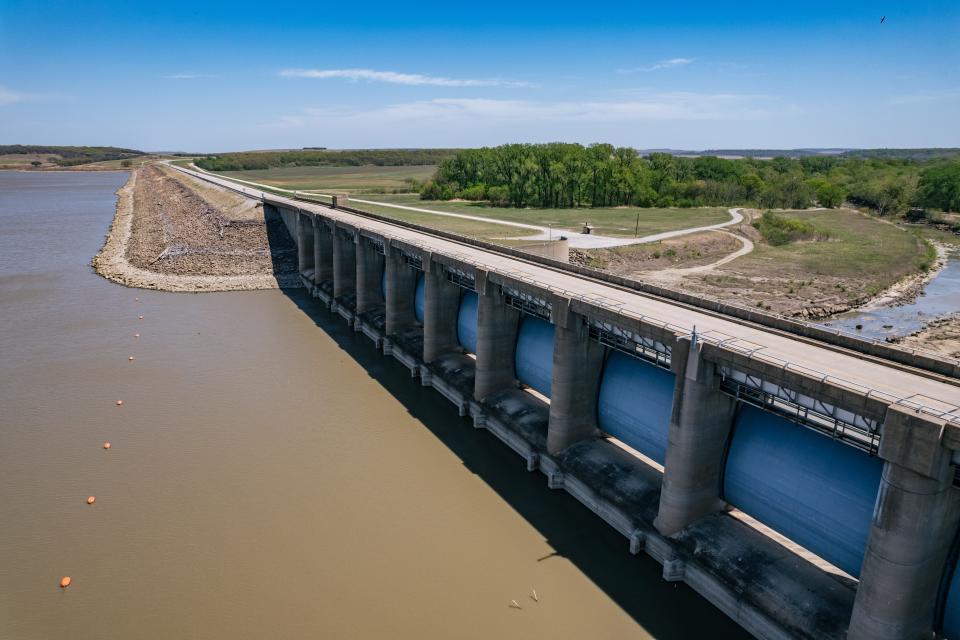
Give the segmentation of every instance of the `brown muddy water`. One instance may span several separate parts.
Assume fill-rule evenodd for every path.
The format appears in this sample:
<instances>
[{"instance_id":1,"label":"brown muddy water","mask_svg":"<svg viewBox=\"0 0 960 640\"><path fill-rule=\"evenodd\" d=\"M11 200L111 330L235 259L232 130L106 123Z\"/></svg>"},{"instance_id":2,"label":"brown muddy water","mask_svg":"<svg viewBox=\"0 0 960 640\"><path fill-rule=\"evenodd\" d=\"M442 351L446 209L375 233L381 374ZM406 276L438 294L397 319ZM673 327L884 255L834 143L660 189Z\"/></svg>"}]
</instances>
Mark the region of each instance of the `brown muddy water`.
<instances>
[{"instance_id":1,"label":"brown muddy water","mask_svg":"<svg viewBox=\"0 0 960 640\"><path fill-rule=\"evenodd\" d=\"M348 330L302 293L273 291L192 295L130 290L98 278L88 266L110 222L122 173L0 173L0 639L438 638L636 638L745 637L738 627L685 586L663 583L657 562L627 553L627 541L564 493L549 491L542 474L525 472L524 462L486 432L474 430L442 397L419 386L399 364L378 354L367 339ZM74 581L66 590L57 586L65 574ZM540 603L527 596L536 588Z\"/></svg>"}]
</instances>

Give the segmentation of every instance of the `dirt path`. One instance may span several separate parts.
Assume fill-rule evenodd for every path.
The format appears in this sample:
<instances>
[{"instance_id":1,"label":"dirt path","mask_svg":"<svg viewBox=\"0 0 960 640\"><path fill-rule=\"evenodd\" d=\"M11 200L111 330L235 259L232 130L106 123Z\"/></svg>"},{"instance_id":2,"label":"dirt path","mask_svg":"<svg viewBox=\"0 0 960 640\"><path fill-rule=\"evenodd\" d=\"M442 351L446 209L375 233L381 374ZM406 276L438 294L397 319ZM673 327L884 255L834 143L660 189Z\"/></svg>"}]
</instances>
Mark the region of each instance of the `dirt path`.
<instances>
[{"instance_id":1,"label":"dirt path","mask_svg":"<svg viewBox=\"0 0 960 640\"><path fill-rule=\"evenodd\" d=\"M718 260L709 264L690 267L668 268L647 272L644 274L652 279L667 281L673 281L681 279L687 275L711 272L717 268L753 251L755 246L753 241L745 237L724 230L713 230L717 233L722 233L735 239L741 243L741 248Z\"/></svg>"},{"instance_id":2,"label":"dirt path","mask_svg":"<svg viewBox=\"0 0 960 640\"><path fill-rule=\"evenodd\" d=\"M181 292L267 289L300 285L294 269L283 268L283 255L278 270L276 253L267 243L267 225L263 219L255 220L244 202L236 213L245 220L231 220L225 205L230 201L221 198L221 208L214 208L187 184L166 175L158 175L156 166L130 171L130 179L117 192L116 214L101 251L92 260L93 268L103 277L127 286Z\"/></svg>"}]
</instances>

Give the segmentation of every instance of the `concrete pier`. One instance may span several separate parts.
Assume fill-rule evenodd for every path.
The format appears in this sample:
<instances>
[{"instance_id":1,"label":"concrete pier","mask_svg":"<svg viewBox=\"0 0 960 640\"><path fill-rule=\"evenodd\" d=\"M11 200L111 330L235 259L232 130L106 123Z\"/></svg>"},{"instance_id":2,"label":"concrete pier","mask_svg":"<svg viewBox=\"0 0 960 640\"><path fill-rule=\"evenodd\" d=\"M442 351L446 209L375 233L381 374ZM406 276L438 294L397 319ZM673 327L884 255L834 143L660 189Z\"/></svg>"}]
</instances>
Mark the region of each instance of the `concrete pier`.
<instances>
[{"instance_id":1,"label":"concrete pier","mask_svg":"<svg viewBox=\"0 0 960 640\"><path fill-rule=\"evenodd\" d=\"M400 331L415 323L414 302L414 291L416 286L417 272L405 263L402 253L398 248L387 245L386 252L386 334L387 338L398 335Z\"/></svg>"},{"instance_id":2,"label":"concrete pier","mask_svg":"<svg viewBox=\"0 0 960 640\"><path fill-rule=\"evenodd\" d=\"M679 337L673 347L672 367L677 381L669 430L665 469L658 513L654 526L664 535L673 535L705 515L723 509L724 503L719 495L724 455L735 409L735 400L719 391L719 380L713 364L704 360L697 344L690 337Z\"/></svg>"},{"instance_id":3,"label":"concrete pier","mask_svg":"<svg viewBox=\"0 0 960 640\"><path fill-rule=\"evenodd\" d=\"M384 256L367 240L359 235L356 244L355 252L356 262L356 311L358 315L371 310L376 305L381 305L385 303L381 290L381 279L384 273Z\"/></svg>"},{"instance_id":4,"label":"concrete pier","mask_svg":"<svg viewBox=\"0 0 960 640\"><path fill-rule=\"evenodd\" d=\"M953 487L954 468L950 462L950 451L939 445L944 423L892 405L888 410L880 453L886 460L848 635L849 640L905 640L933 636L934 610L944 566L960 520L960 491Z\"/></svg>"},{"instance_id":5,"label":"concrete pier","mask_svg":"<svg viewBox=\"0 0 960 640\"><path fill-rule=\"evenodd\" d=\"M310 217L302 214L298 213L296 218L298 262L298 270L300 274L308 276L312 280L314 276L315 256L313 223Z\"/></svg>"},{"instance_id":6,"label":"concrete pier","mask_svg":"<svg viewBox=\"0 0 960 640\"><path fill-rule=\"evenodd\" d=\"M481 401L493 392L516 386L514 366L514 350L517 334L520 312L506 305L503 301L499 289L486 278L486 273L478 269L476 277L478 300L477 345L477 361L474 396L477 401Z\"/></svg>"},{"instance_id":7,"label":"concrete pier","mask_svg":"<svg viewBox=\"0 0 960 640\"><path fill-rule=\"evenodd\" d=\"M425 363L431 363L441 355L459 350L457 335L457 322L460 298L460 287L448 281L440 265L434 262L425 276L424 307L424 348L423 359Z\"/></svg>"},{"instance_id":8,"label":"concrete pier","mask_svg":"<svg viewBox=\"0 0 960 640\"><path fill-rule=\"evenodd\" d=\"M334 298L338 298L344 295L354 293L356 285L356 245L353 237L355 232L336 227L332 243L333 263Z\"/></svg>"},{"instance_id":9,"label":"concrete pier","mask_svg":"<svg viewBox=\"0 0 960 640\"><path fill-rule=\"evenodd\" d=\"M320 217L313 217L314 245L314 266L315 270L314 277L314 284L319 285L325 282L329 282L333 280L333 236L329 226Z\"/></svg>"},{"instance_id":10,"label":"concrete pier","mask_svg":"<svg viewBox=\"0 0 960 640\"><path fill-rule=\"evenodd\" d=\"M558 300L553 303L553 321L555 325L555 337L553 359L553 377L547 439L547 451L551 454L557 454L578 441L598 436L597 419L597 395L603 359L604 349L598 342L590 339L587 325L582 317L569 311L569 301Z\"/></svg>"}]
</instances>

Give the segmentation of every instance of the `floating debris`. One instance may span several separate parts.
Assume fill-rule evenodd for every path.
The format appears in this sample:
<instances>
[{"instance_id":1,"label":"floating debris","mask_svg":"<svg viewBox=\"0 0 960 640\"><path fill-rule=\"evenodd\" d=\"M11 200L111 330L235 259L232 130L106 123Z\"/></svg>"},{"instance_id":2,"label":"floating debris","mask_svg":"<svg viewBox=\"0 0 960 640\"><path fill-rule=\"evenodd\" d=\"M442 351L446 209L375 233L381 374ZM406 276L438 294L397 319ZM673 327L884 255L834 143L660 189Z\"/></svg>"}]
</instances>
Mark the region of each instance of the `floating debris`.
<instances>
[{"instance_id":1,"label":"floating debris","mask_svg":"<svg viewBox=\"0 0 960 640\"><path fill-rule=\"evenodd\" d=\"M123 404L123 400L118 400L120 399L116 400L116 405L118 406L122 406Z\"/></svg>"},{"instance_id":2,"label":"floating debris","mask_svg":"<svg viewBox=\"0 0 960 640\"><path fill-rule=\"evenodd\" d=\"M66 588L70 585L72 581L70 577L66 576L61 579L59 586L62 588Z\"/></svg>"},{"instance_id":3,"label":"floating debris","mask_svg":"<svg viewBox=\"0 0 960 640\"><path fill-rule=\"evenodd\" d=\"M139 320L143 320L144 318L144 316L143 315L139 315L138 318Z\"/></svg>"},{"instance_id":4,"label":"floating debris","mask_svg":"<svg viewBox=\"0 0 960 640\"><path fill-rule=\"evenodd\" d=\"M109 442L105 442L103 445L103 449L107 450L111 448L111 443Z\"/></svg>"},{"instance_id":5,"label":"floating debris","mask_svg":"<svg viewBox=\"0 0 960 640\"><path fill-rule=\"evenodd\" d=\"M139 333L135 333L134 336L134 338L139 338L140 336L140 334Z\"/></svg>"},{"instance_id":6,"label":"floating debris","mask_svg":"<svg viewBox=\"0 0 960 640\"><path fill-rule=\"evenodd\" d=\"M134 355L133 357L132 355L128 357L129 362L134 360Z\"/></svg>"},{"instance_id":7,"label":"floating debris","mask_svg":"<svg viewBox=\"0 0 960 640\"><path fill-rule=\"evenodd\" d=\"M535 589L533 589L532 592L531 597L535 602L539 602L539 598L537 593Z\"/></svg>"},{"instance_id":8,"label":"floating debris","mask_svg":"<svg viewBox=\"0 0 960 640\"><path fill-rule=\"evenodd\" d=\"M87 505L91 505L95 503L95 497L93 496L89 496L86 501Z\"/></svg>"},{"instance_id":9,"label":"floating debris","mask_svg":"<svg viewBox=\"0 0 960 640\"><path fill-rule=\"evenodd\" d=\"M516 600L512 600L510 606L512 608L519 609L517 610L522 610L522 608Z\"/></svg>"}]
</instances>

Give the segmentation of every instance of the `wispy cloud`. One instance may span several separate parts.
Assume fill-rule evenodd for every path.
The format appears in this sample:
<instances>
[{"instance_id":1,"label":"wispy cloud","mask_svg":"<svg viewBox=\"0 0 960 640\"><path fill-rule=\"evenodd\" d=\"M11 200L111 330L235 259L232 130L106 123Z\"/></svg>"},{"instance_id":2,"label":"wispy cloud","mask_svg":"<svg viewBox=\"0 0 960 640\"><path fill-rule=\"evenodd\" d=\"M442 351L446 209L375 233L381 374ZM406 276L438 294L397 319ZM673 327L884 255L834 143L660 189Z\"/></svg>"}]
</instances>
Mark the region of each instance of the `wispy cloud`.
<instances>
[{"instance_id":1,"label":"wispy cloud","mask_svg":"<svg viewBox=\"0 0 960 640\"><path fill-rule=\"evenodd\" d=\"M650 72L660 70L673 68L692 64L697 60L694 58L685 58L680 57L664 60L648 66L625 69L618 69L616 73L624 74L628 74L640 72Z\"/></svg>"},{"instance_id":2,"label":"wispy cloud","mask_svg":"<svg viewBox=\"0 0 960 640\"><path fill-rule=\"evenodd\" d=\"M193 79L214 78L218 76L212 74L190 73L177 73L162 76L163 79L179 80L180 79Z\"/></svg>"},{"instance_id":3,"label":"wispy cloud","mask_svg":"<svg viewBox=\"0 0 960 640\"><path fill-rule=\"evenodd\" d=\"M954 100L960 98L960 91L941 91L939 92L932 92L928 94L906 94L895 96L887 100L887 104L894 106L913 105L931 103Z\"/></svg>"},{"instance_id":4,"label":"wispy cloud","mask_svg":"<svg viewBox=\"0 0 960 640\"><path fill-rule=\"evenodd\" d=\"M406 73L368 69L350 68L352 69L290 69L281 71L279 75L283 77L298 78L327 79L345 79L355 82L361 81L376 82L414 86L471 87L498 86L508 86L513 87L532 86L532 83L503 80L498 78L486 79L461 79L413 73Z\"/></svg>"},{"instance_id":5,"label":"wispy cloud","mask_svg":"<svg viewBox=\"0 0 960 640\"><path fill-rule=\"evenodd\" d=\"M13 90L1 85L0 86L0 106L4 106L30 100L37 99L36 95Z\"/></svg>"},{"instance_id":6,"label":"wispy cloud","mask_svg":"<svg viewBox=\"0 0 960 640\"><path fill-rule=\"evenodd\" d=\"M267 126L278 128L325 128L344 125L373 127L401 123L445 123L462 122L465 126L478 127L503 124L520 125L527 123L620 122L696 120L754 119L794 109L769 96L738 94L714 94L675 92L650 94L623 100L607 100L546 102L476 98L443 98L394 104L373 110L359 111L347 108L308 108L298 114L285 116Z\"/></svg>"}]
</instances>

